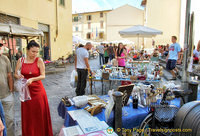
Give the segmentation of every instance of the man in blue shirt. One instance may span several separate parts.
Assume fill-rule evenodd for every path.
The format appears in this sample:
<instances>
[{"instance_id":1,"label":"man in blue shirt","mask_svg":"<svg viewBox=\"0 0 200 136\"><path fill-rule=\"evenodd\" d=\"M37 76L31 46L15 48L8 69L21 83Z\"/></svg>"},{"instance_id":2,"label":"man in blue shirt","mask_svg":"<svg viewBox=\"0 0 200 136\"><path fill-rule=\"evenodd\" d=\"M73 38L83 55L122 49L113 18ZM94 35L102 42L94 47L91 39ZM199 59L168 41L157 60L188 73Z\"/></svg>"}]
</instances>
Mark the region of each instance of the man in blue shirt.
<instances>
[{"instance_id":1,"label":"man in blue shirt","mask_svg":"<svg viewBox=\"0 0 200 136\"><path fill-rule=\"evenodd\" d=\"M168 56L167 56L166 60L167 62L166 67L169 71L170 69L170 71L172 75L173 76L171 80L176 80L176 75L178 76L179 76L178 69L176 67L177 60L178 61L180 61L179 57L179 53L181 50L181 48L179 44L177 42L176 44L177 38L176 36L172 36L172 43L174 43L170 45L169 50ZM176 73L175 75L174 69L176 72ZM181 62L177 62L179 63Z\"/></svg>"},{"instance_id":2,"label":"man in blue shirt","mask_svg":"<svg viewBox=\"0 0 200 136\"><path fill-rule=\"evenodd\" d=\"M6 136L7 135L6 132L5 123L5 119L3 109L3 107L0 100L0 136Z\"/></svg>"}]
</instances>

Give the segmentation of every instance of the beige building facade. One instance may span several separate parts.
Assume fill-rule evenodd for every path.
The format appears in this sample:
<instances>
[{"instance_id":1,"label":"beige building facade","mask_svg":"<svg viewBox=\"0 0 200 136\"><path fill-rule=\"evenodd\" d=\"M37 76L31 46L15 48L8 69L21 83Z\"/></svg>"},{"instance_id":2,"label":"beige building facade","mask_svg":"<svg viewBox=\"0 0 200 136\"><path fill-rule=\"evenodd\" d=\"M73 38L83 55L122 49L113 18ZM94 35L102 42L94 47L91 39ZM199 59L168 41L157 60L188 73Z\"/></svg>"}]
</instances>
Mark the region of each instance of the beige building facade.
<instances>
[{"instance_id":1,"label":"beige building facade","mask_svg":"<svg viewBox=\"0 0 200 136\"><path fill-rule=\"evenodd\" d=\"M106 10L104 11L87 12L83 13L76 13L72 15L73 25L73 34L74 36L78 36L82 38L83 39L91 41L100 42L108 40L106 39L107 35L106 31L107 25L107 15L110 10Z\"/></svg>"},{"instance_id":2,"label":"beige building facade","mask_svg":"<svg viewBox=\"0 0 200 136\"><path fill-rule=\"evenodd\" d=\"M72 0L18 0L0 0L0 22L3 23L13 23L38 29L43 30L44 34L43 40L37 39L37 41L41 44L41 48L46 42L50 49L51 60L55 60L67 54L72 52L72 19L71 21L72 15ZM22 48L25 49L26 45L26 41L22 40ZM42 52L41 55L43 54Z\"/></svg>"},{"instance_id":3,"label":"beige building facade","mask_svg":"<svg viewBox=\"0 0 200 136\"><path fill-rule=\"evenodd\" d=\"M125 5L123 6L122 6L113 10L107 14L107 40L110 41L115 41L124 40L125 38L123 38L120 36L119 31L120 31L127 28L131 27L135 25L143 25L144 23L144 11L135 7L129 5ZM126 38L126 39L133 41L135 44L135 46L138 42L138 38L136 37L134 38ZM143 38L140 38L140 43L142 44L143 42Z\"/></svg>"},{"instance_id":4,"label":"beige building facade","mask_svg":"<svg viewBox=\"0 0 200 136\"><path fill-rule=\"evenodd\" d=\"M144 44L148 47L153 47L152 44L153 39L155 41L155 45L163 45L170 44L171 42L171 36L176 35L179 43L181 36L180 32L181 26L180 27L181 21L181 0L143 0L142 5L143 7L144 5L144 10L145 14L144 19L144 25L161 31L164 33L161 35L157 35L156 37L152 38L145 38Z\"/></svg>"}]
</instances>

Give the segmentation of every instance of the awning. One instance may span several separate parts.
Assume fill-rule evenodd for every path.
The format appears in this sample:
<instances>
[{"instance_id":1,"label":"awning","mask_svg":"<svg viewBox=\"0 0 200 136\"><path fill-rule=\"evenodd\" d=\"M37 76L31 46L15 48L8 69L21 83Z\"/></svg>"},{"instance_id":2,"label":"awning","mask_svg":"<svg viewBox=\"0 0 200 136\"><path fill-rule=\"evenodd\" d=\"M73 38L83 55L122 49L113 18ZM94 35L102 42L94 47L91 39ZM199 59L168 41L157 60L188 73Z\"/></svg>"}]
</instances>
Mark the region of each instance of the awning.
<instances>
[{"instance_id":1,"label":"awning","mask_svg":"<svg viewBox=\"0 0 200 136\"><path fill-rule=\"evenodd\" d=\"M35 29L30 27L20 26L22 25L10 24L6 24L0 23L0 36L1 34L3 35L8 34L13 35L19 37L31 37L44 36L43 32L40 30Z\"/></svg>"}]
</instances>

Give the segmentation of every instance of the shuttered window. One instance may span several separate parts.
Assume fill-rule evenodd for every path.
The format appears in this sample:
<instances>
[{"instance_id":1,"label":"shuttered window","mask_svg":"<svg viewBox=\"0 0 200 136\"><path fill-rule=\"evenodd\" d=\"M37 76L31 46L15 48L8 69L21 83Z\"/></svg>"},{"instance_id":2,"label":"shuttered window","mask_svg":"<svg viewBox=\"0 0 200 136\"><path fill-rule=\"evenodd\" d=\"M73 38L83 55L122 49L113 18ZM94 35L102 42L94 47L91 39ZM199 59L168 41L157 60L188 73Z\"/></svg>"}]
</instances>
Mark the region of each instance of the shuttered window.
<instances>
[{"instance_id":1,"label":"shuttered window","mask_svg":"<svg viewBox=\"0 0 200 136\"><path fill-rule=\"evenodd\" d=\"M8 15L7 15L0 13L0 23L4 23L8 24L9 23L16 24L20 24L20 19L16 17Z\"/></svg>"}]
</instances>

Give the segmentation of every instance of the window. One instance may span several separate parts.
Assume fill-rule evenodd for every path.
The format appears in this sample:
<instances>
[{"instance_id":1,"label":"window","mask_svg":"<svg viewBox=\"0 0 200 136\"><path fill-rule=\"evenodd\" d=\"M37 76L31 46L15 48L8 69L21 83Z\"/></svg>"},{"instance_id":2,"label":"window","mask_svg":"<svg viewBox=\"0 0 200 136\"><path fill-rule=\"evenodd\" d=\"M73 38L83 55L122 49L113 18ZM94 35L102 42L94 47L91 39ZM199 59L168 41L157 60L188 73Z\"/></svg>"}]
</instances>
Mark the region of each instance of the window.
<instances>
[{"instance_id":1,"label":"window","mask_svg":"<svg viewBox=\"0 0 200 136\"><path fill-rule=\"evenodd\" d=\"M103 15L103 12L100 12L100 16L102 19Z\"/></svg>"},{"instance_id":2,"label":"window","mask_svg":"<svg viewBox=\"0 0 200 136\"><path fill-rule=\"evenodd\" d=\"M59 4L63 6L65 6L65 0L60 0L60 3Z\"/></svg>"},{"instance_id":3,"label":"window","mask_svg":"<svg viewBox=\"0 0 200 136\"><path fill-rule=\"evenodd\" d=\"M87 33L87 39L91 39L91 33L89 33L91 32Z\"/></svg>"},{"instance_id":4,"label":"window","mask_svg":"<svg viewBox=\"0 0 200 136\"><path fill-rule=\"evenodd\" d=\"M79 31L79 27L75 27L75 31L78 32Z\"/></svg>"},{"instance_id":5,"label":"window","mask_svg":"<svg viewBox=\"0 0 200 136\"><path fill-rule=\"evenodd\" d=\"M102 32L99 33L99 38L102 39L104 38L104 33Z\"/></svg>"},{"instance_id":6,"label":"window","mask_svg":"<svg viewBox=\"0 0 200 136\"><path fill-rule=\"evenodd\" d=\"M73 21L76 22L78 22L78 17L74 17Z\"/></svg>"},{"instance_id":7,"label":"window","mask_svg":"<svg viewBox=\"0 0 200 136\"><path fill-rule=\"evenodd\" d=\"M104 28L104 22L102 20L100 23L100 28Z\"/></svg>"},{"instance_id":8,"label":"window","mask_svg":"<svg viewBox=\"0 0 200 136\"><path fill-rule=\"evenodd\" d=\"M90 20L92 20L92 16L90 15L88 15L87 18L88 22Z\"/></svg>"},{"instance_id":9,"label":"window","mask_svg":"<svg viewBox=\"0 0 200 136\"><path fill-rule=\"evenodd\" d=\"M88 25L88 29L91 29L91 23L89 21Z\"/></svg>"}]
</instances>

